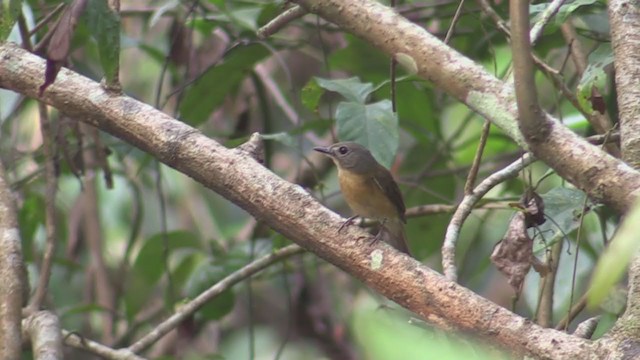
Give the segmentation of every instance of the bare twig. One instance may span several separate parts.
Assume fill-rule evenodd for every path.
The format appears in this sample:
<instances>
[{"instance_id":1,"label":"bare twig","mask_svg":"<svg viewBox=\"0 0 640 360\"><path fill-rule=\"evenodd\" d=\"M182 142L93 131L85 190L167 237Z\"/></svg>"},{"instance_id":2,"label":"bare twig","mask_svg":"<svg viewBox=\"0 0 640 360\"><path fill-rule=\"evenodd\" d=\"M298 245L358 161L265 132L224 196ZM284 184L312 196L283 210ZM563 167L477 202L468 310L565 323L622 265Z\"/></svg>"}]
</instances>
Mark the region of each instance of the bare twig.
<instances>
[{"instance_id":1,"label":"bare twig","mask_svg":"<svg viewBox=\"0 0 640 360\"><path fill-rule=\"evenodd\" d=\"M57 242L56 235L56 229L57 227L55 201L57 190L56 160L55 158L52 141L53 137L46 106L43 102L38 103L43 150L45 157L45 179L46 183L45 194L45 218L46 240L42 263L41 262L40 274L37 287L34 294L31 299L28 307L30 311L39 311L46 296Z\"/></svg>"},{"instance_id":2,"label":"bare twig","mask_svg":"<svg viewBox=\"0 0 640 360\"><path fill-rule=\"evenodd\" d=\"M587 294L584 294L578 301L577 303L572 306L568 314L561 320L556 324L555 329L558 330L563 330L567 329L570 322L586 307L587 301Z\"/></svg>"},{"instance_id":3,"label":"bare twig","mask_svg":"<svg viewBox=\"0 0 640 360\"><path fill-rule=\"evenodd\" d=\"M67 4L63 2L58 5L49 13L39 21L29 33L29 36L32 36L36 34L42 27L46 25L50 22L52 18L59 14L67 5Z\"/></svg>"},{"instance_id":4,"label":"bare twig","mask_svg":"<svg viewBox=\"0 0 640 360\"><path fill-rule=\"evenodd\" d=\"M542 13L538 21L531 28L529 36L531 44L535 44L540 37L542 33L544 27L549 21L557 12L566 0L553 0L545 9Z\"/></svg>"},{"instance_id":5,"label":"bare twig","mask_svg":"<svg viewBox=\"0 0 640 360\"><path fill-rule=\"evenodd\" d=\"M100 306L108 310L102 313L102 341L110 344L113 340L113 331L114 323L113 312L115 308L115 294L114 287L109 276L109 271L104 259L104 245L102 227L99 213L96 175L99 159L96 152L103 151L94 140L94 146L85 147L82 151L82 156L85 166L85 175L83 179L83 191L81 198L84 220L83 232L85 241L91 255L91 266L94 271L95 278L93 290L96 301ZM98 130L93 126L83 123L79 126L84 137L94 139L98 138Z\"/></svg>"},{"instance_id":6,"label":"bare twig","mask_svg":"<svg viewBox=\"0 0 640 360\"><path fill-rule=\"evenodd\" d=\"M143 360L146 359L137 355L128 349L113 349L94 341L84 338L77 334L63 329L62 333L64 337L64 344L68 346L94 354L106 359L115 360Z\"/></svg>"},{"instance_id":7,"label":"bare twig","mask_svg":"<svg viewBox=\"0 0 640 360\"><path fill-rule=\"evenodd\" d=\"M444 42L446 44L448 44L453 33L453 31L458 21L462 11L461 12L465 0L459 0L459 3L457 8L456 9L455 13L445 37Z\"/></svg>"},{"instance_id":8,"label":"bare twig","mask_svg":"<svg viewBox=\"0 0 640 360\"><path fill-rule=\"evenodd\" d=\"M209 301L239 282L250 277L273 264L294 255L304 252L304 249L296 245L291 245L274 252L250 263L226 277L191 301L182 306L169 318L157 326L145 336L130 346L129 350L134 353L138 353L144 350L154 343L163 336L176 327L183 321L190 316Z\"/></svg>"},{"instance_id":9,"label":"bare twig","mask_svg":"<svg viewBox=\"0 0 640 360\"><path fill-rule=\"evenodd\" d=\"M468 174L464 189L464 194L468 195L472 193L473 189L482 159L482 155L489 135L490 127L491 122L485 119L482 129L481 135L476 153L475 154L471 167Z\"/></svg>"},{"instance_id":10,"label":"bare twig","mask_svg":"<svg viewBox=\"0 0 640 360\"><path fill-rule=\"evenodd\" d=\"M303 8L297 5L295 5L282 13L261 28L257 30L256 35L261 39L265 39L277 32L284 27L290 22L299 18L307 14L307 11Z\"/></svg>"},{"instance_id":11,"label":"bare twig","mask_svg":"<svg viewBox=\"0 0 640 360\"><path fill-rule=\"evenodd\" d=\"M515 177L524 168L536 160L529 154L525 154L522 158L517 160L503 169L489 176L478 185L471 194L465 195L452 217L445 234L444 242L442 248L442 261L443 271L446 278L452 281L457 281L457 270L455 258L455 252L457 240L462 226L465 220L468 216L476 203L489 191L498 184L508 179Z\"/></svg>"},{"instance_id":12,"label":"bare twig","mask_svg":"<svg viewBox=\"0 0 640 360\"><path fill-rule=\"evenodd\" d=\"M539 304L536 318L538 324L544 327L551 327L553 319L553 298L555 291L555 284L558 266L561 255L564 242L560 239L554 243L549 253L548 262L548 267L549 271L545 276L541 278L542 284Z\"/></svg>"}]
</instances>

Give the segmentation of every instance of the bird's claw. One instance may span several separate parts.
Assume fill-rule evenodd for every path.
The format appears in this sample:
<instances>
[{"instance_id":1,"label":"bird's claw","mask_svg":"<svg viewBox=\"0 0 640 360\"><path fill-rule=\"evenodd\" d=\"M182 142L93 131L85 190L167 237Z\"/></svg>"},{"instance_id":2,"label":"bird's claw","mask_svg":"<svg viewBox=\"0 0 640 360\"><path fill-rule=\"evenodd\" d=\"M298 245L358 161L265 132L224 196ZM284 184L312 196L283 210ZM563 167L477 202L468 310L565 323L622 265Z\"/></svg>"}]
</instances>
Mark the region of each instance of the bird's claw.
<instances>
[{"instance_id":1,"label":"bird's claw","mask_svg":"<svg viewBox=\"0 0 640 360\"><path fill-rule=\"evenodd\" d=\"M358 215L354 215L354 216L349 217L340 227L337 232L340 233L343 229L344 228L348 226L352 225L355 218L359 216Z\"/></svg>"}]
</instances>

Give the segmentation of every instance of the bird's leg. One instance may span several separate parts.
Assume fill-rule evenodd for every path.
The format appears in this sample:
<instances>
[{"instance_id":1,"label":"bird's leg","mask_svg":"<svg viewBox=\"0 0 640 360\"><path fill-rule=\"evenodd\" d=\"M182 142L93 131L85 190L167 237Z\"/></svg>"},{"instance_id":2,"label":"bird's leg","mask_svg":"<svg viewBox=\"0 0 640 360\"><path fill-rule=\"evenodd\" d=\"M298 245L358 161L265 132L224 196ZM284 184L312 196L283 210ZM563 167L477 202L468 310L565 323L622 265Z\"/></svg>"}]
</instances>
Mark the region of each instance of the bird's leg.
<instances>
[{"instance_id":1,"label":"bird's leg","mask_svg":"<svg viewBox=\"0 0 640 360\"><path fill-rule=\"evenodd\" d=\"M345 227L349 226L353 224L353 220L358 217L358 215L354 215L354 216L349 217L340 227L338 230L338 233L340 233L344 227Z\"/></svg>"},{"instance_id":2,"label":"bird's leg","mask_svg":"<svg viewBox=\"0 0 640 360\"><path fill-rule=\"evenodd\" d=\"M380 227L378 233L374 236L372 241L370 242L370 246L374 245L374 244L382 238L382 234L386 229L385 224L387 220L387 218L383 218L381 222L380 220Z\"/></svg>"}]
</instances>

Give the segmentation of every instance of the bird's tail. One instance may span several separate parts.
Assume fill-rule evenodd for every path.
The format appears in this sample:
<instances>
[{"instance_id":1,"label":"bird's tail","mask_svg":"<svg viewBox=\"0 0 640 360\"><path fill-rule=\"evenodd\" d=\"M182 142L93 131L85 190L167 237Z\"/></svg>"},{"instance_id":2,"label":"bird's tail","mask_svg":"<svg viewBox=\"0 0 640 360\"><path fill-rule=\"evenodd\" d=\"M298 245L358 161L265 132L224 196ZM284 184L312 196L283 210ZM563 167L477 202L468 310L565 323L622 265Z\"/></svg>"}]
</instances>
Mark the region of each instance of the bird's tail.
<instances>
[{"instance_id":1,"label":"bird's tail","mask_svg":"<svg viewBox=\"0 0 640 360\"><path fill-rule=\"evenodd\" d=\"M384 240L399 251L403 252L412 257L408 247L406 234L404 224L400 219L387 219L383 225L386 230L387 236L384 237Z\"/></svg>"}]
</instances>

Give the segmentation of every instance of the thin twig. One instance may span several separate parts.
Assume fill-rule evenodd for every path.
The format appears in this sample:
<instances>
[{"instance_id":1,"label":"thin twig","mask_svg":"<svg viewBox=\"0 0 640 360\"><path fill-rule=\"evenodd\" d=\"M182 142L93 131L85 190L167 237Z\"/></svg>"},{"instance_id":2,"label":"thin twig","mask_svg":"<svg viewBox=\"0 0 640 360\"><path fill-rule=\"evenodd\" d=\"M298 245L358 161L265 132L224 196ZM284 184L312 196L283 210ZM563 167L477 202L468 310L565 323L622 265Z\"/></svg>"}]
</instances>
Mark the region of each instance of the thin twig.
<instances>
[{"instance_id":1,"label":"thin twig","mask_svg":"<svg viewBox=\"0 0 640 360\"><path fill-rule=\"evenodd\" d=\"M464 189L464 194L467 195L471 194L473 191L473 187L475 184L476 179L480 166L484 149L486 145L490 130L490 126L491 122L487 119L485 119L482 129L481 136L479 142L478 147L473 160L472 165L468 174Z\"/></svg>"},{"instance_id":2,"label":"thin twig","mask_svg":"<svg viewBox=\"0 0 640 360\"><path fill-rule=\"evenodd\" d=\"M284 27L289 23L307 14L307 11L299 5L296 5L288 9L273 19L268 23L259 29L258 29L256 33L257 37L261 39L265 39L273 34L277 32Z\"/></svg>"},{"instance_id":3,"label":"thin twig","mask_svg":"<svg viewBox=\"0 0 640 360\"><path fill-rule=\"evenodd\" d=\"M538 324L544 327L551 327L553 319L553 298L558 267L563 247L563 238L554 243L549 254L548 262L549 272L541 279L543 283L540 295L540 299L536 318Z\"/></svg>"},{"instance_id":4,"label":"thin twig","mask_svg":"<svg viewBox=\"0 0 640 360\"><path fill-rule=\"evenodd\" d=\"M109 275L109 270L104 258L104 240L100 215L96 175L99 165L97 152L103 151L95 140L98 136L98 129L90 125L81 123L80 128L81 133L84 138L94 138L93 146L85 147L82 151L82 159L85 165L85 175L82 182L83 190L81 197L84 224L82 228L84 241L91 256L91 266L94 276L93 282L96 300L97 304L107 310L101 314L102 320L102 333L101 341L112 344L114 329L115 290Z\"/></svg>"},{"instance_id":5,"label":"thin twig","mask_svg":"<svg viewBox=\"0 0 640 360\"><path fill-rule=\"evenodd\" d=\"M53 137L46 106L43 102L38 103L43 150L45 157L45 179L46 183L45 194L45 215L46 241L44 253L40 271L40 276L36 290L30 301L28 308L31 312L39 310L46 296L54 256L56 247L56 214L55 201L57 190L57 183L56 168L52 141Z\"/></svg>"},{"instance_id":6,"label":"thin twig","mask_svg":"<svg viewBox=\"0 0 640 360\"><path fill-rule=\"evenodd\" d=\"M250 263L226 277L216 284L196 297L196 298L182 306L180 306L179 310L166 320L157 326L150 332L135 343L130 346L129 350L134 353L138 353L146 349L170 331L175 328L183 321L190 316L208 302L226 290L230 289L234 285L266 268L275 263L294 255L304 252L304 249L296 245L290 245L272 253Z\"/></svg>"},{"instance_id":7,"label":"thin twig","mask_svg":"<svg viewBox=\"0 0 640 360\"><path fill-rule=\"evenodd\" d=\"M464 0L460 0L460 1L453 17L450 25L444 40L444 44L448 44L451 37L454 29L458 21L462 11L461 11L464 4Z\"/></svg>"},{"instance_id":8,"label":"thin twig","mask_svg":"<svg viewBox=\"0 0 640 360\"><path fill-rule=\"evenodd\" d=\"M581 211L579 217L579 224L576 237L576 246L575 257L573 265L571 281L571 288L569 302L569 307L573 304L577 272L577 268L579 257L582 239L583 235L582 235L584 224L584 216L585 216L588 199L589 198L585 195ZM567 321L564 330L567 331L570 321ZM570 319L571 308L568 311L567 318Z\"/></svg>"},{"instance_id":9,"label":"thin twig","mask_svg":"<svg viewBox=\"0 0 640 360\"><path fill-rule=\"evenodd\" d=\"M540 37L543 29L549 21L557 12L566 0L553 0L545 9L542 13L539 20L532 26L529 35L531 45L535 44Z\"/></svg>"},{"instance_id":10,"label":"thin twig","mask_svg":"<svg viewBox=\"0 0 640 360\"><path fill-rule=\"evenodd\" d=\"M571 307L567 315L561 320L558 323L555 327L556 330L563 330L567 329L570 322L586 307L587 301L587 294L584 294L578 301L576 304Z\"/></svg>"},{"instance_id":11,"label":"thin twig","mask_svg":"<svg viewBox=\"0 0 640 360\"><path fill-rule=\"evenodd\" d=\"M444 242L442 248L442 261L443 271L446 278L452 281L457 281L457 270L455 258L455 254L456 244L459 236L460 230L465 220L471 212L475 204L489 191L497 185L508 179L515 177L522 169L535 161L535 157L528 153L521 158L506 167L483 180L474 190L471 194L465 195L452 217L446 231Z\"/></svg>"},{"instance_id":12,"label":"thin twig","mask_svg":"<svg viewBox=\"0 0 640 360\"><path fill-rule=\"evenodd\" d=\"M33 36L34 35L55 16L59 14L59 12L63 10L67 4L63 2L62 2L48 14L39 21L29 33L29 37Z\"/></svg>"},{"instance_id":13,"label":"thin twig","mask_svg":"<svg viewBox=\"0 0 640 360\"><path fill-rule=\"evenodd\" d=\"M143 360L146 359L137 355L128 349L113 349L95 341L87 339L73 332L63 329L61 334L65 337L63 341L65 345L94 354L106 359L117 360Z\"/></svg>"}]
</instances>

